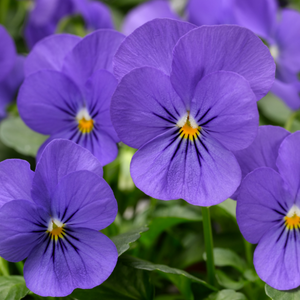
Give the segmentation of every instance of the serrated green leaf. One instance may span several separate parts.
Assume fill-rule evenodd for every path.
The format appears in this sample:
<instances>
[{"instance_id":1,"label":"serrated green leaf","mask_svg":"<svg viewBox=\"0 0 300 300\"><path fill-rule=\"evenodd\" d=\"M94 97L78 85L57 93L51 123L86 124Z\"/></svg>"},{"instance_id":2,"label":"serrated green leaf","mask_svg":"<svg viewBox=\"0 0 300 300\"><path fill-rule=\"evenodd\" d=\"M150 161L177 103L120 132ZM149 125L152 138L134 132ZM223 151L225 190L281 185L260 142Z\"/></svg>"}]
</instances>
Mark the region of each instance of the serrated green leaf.
<instances>
[{"instance_id":1,"label":"serrated green leaf","mask_svg":"<svg viewBox=\"0 0 300 300\"><path fill-rule=\"evenodd\" d=\"M3 300L19 300L25 297L26 295L29 291L22 276L0 276L0 299Z\"/></svg>"},{"instance_id":2,"label":"serrated green leaf","mask_svg":"<svg viewBox=\"0 0 300 300\"><path fill-rule=\"evenodd\" d=\"M110 277L102 284L92 289L86 290L77 289L71 294L71 298L74 298L80 300L93 300L97 299L114 300L153 300L153 287L150 283L148 273L128 266L125 266L122 262L118 262L116 267Z\"/></svg>"},{"instance_id":3,"label":"serrated green leaf","mask_svg":"<svg viewBox=\"0 0 300 300\"><path fill-rule=\"evenodd\" d=\"M226 273L225 273L220 270L216 270L216 277L218 282L221 286L225 288L234 290L238 290L243 288L245 284L245 281L241 279L238 280L240 281L235 281L226 275Z\"/></svg>"},{"instance_id":4,"label":"serrated green leaf","mask_svg":"<svg viewBox=\"0 0 300 300\"><path fill-rule=\"evenodd\" d=\"M207 299L208 300L247 300L247 299L242 293L236 292L233 290L232 290L226 289L228 290L223 290L219 292L211 294Z\"/></svg>"},{"instance_id":5,"label":"serrated green leaf","mask_svg":"<svg viewBox=\"0 0 300 300\"><path fill-rule=\"evenodd\" d=\"M14 149L20 153L25 155L29 155L35 157L38 150L41 145L47 138L47 136L37 133L28 128L22 120L18 117L12 117L6 119L1 122L0 129L0 137L2 141L5 145Z\"/></svg>"},{"instance_id":6,"label":"serrated green leaf","mask_svg":"<svg viewBox=\"0 0 300 300\"><path fill-rule=\"evenodd\" d=\"M117 236L111 237L112 242L113 241L117 248L119 256L123 254L125 252L130 248L130 243L132 243L139 239L141 237L141 233L146 232L148 229L149 228L145 226L131 231Z\"/></svg>"},{"instance_id":7,"label":"serrated green leaf","mask_svg":"<svg viewBox=\"0 0 300 300\"><path fill-rule=\"evenodd\" d=\"M202 217L199 213L194 210L189 206L173 205L175 206L161 208L155 211L153 218L150 224L149 223L149 228L148 232L144 234L140 240L143 243L148 247L152 245L158 236L165 230L171 227L182 223L189 222L197 222L202 221Z\"/></svg>"},{"instance_id":8,"label":"serrated green leaf","mask_svg":"<svg viewBox=\"0 0 300 300\"><path fill-rule=\"evenodd\" d=\"M234 252L232 250L219 248L214 248L214 262L216 266L221 267L229 266L233 267L238 270L242 273L245 271L247 266L244 260L243 260ZM204 258L206 261L206 253L204 253Z\"/></svg>"},{"instance_id":9,"label":"serrated green leaf","mask_svg":"<svg viewBox=\"0 0 300 300\"><path fill-rule=\"evenodd\" d=\"M121 260L124 264L134 268L143 270L152 271L157 271L170 274L174 274L179 276L183 276L187 278L192 282L194 282L202 285L212 290L216 290L216 288L210 285L204 281L188 273L183 270L181 270L164 265L158 264L154 264L148 261L142 260L138 258L126 255L125 255L120 258Z\"/></svg>"},{"instance_id":10,"label":"serrated green leaf","mask_svg":"<svg viewBox=\"0 0 300 300\"><path fill-rule=\"evenodd\" d=\"M299 300L300 298L300 287L295 289L283 291L277 290L273 288L266 284L265 287L266 294L272 299L275 300Z\"/></svg>"}]
</instances>

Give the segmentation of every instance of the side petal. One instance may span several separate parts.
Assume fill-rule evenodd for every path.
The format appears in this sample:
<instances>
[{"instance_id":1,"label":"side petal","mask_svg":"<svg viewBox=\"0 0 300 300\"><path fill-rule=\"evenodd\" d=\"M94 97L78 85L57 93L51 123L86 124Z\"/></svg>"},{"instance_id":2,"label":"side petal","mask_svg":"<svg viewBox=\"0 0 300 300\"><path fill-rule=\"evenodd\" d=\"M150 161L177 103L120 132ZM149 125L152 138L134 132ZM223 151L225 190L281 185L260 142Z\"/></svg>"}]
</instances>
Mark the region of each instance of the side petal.
<instances>
[{"instance_id":1,"label":"side petal","mask_svg":"<svg viewBox=\"0 0 300 300\"><path fill-rule=\"evenodd\" d=\"M49 217L43 209L37 207L34 203L24 200L16 200L6 203L0 210L0 255L5 259L12 262L20 261L26 258L30 253L43 239L47 229L46 218Z\"/></svg>"},{"instance_id":2,"label":"side petal","mask_svg":"<svg viewBox=\"0 0 300 300\"><path fill-rule=\"evenodd\" d=\"M270 168L263 167L255 170L246 176L241 185L237 201L237 222L241 232L246 240L254 244L258 243L265 233L269 232L274 225L284 225L284 218L293 204L293 200L292 196L284 187L284 182L280 175L274 170Z\"/></svg>"},{"instance_id":3,"label":"side petal","mask_svg":"<svg viewBox=\"0 0 300 300\"><path fill-rule=\"evenodd\" d=\"M219 71L205 76L197 85L194 96L192 100L190 113L202 129L219 142L226 148L230 150L237 150L245 148L251 144L257 134L258 126L258 118L259 118L255 96L250 87L248 82L241 76L232 72Z\"/></svg>"},{"instance_id":4,"label":"side petal","mask_svg":"<svg viewBox=\"0 0 300 300\"><path fill-rule=\"evenodd\" d=\"M62 131L67 127L75 120L78 110L82 107L84 102L82 94L76 85L64 74L60 72L52 70L44 70L35 73L26 78L20 89L17 101L18 109L21 117L26 124L32 129L40 133L48 135Z\"/></svg>"},{"instance_id":5,"label":"side petal","mask_svg":"<svg viewBox=\"0 0 300 300\"><path fill-rule=\"evenodd\" d=\"M0 163L0 180L1 184L0 189L0 207L6 203L13 200L21 199L25 199L31 202L31 190L34 173L35 172L31 171L29 163L27 161L15 159L8 159Z\"/></svg>"},{"instance_id":6,"label":"side petal","mask_svg":"<svg viewBox=\"0 0 300 300\"><path fill-rule=\"evenodd\" d=\"M134 155L131 164L131 175L136 186L144 192L152 197L163 200L171 200L181 198L194 205L209 206L217 204L227 199L236 189L240 183L241 173L239 166L233 154L226 149L213 138L202 134L198 138L191 140L180 136L179 129L172 129L155 138L141 147Z\"/></svg>"},{"instance_id":7,"label":"side petal","mask_svg":"<svg viewBox=\"0 0 300 300\"><path fill-rule=\"evenodd\" d=\"M171 76L171 80L175 89L180 97L186 101L193 97L196 86L201 78L210 73L221 70L234 72L239 74L245 78L249 83L258 100L265 96L273 84L275 73L275 64L269 50L255 34L249 30L235 25L218 25L214 26L202 26L191 31L180 39L174 49Z\"/></svg>"},{"instance_id":8,"label":"side petal","mask_svg":"<svg viewBox=\"0 0 300 300\"><path fill-rule=\"evenodd\" d=\"M108 29L100 29L87 36L72 49L66 57L64 62L63 71L79 85L77 86L83 87L89 77L96 71L100 69L104 69L112 72L113 68L112 63L113 58L117 50L125 36L122 34L116 31Z\"/></svg>"},{"instance_id":9,"label":"side petal","mask_svg":"<svg viewBox=\"0 0 300 300\"><path fill-rule=\"evenodd\" d=\"M288 290L296 288L300 285L300 272L299 257L300 253L299 244L299 230L287 230L282 226L273 226L269 231L264 234L254 252L254 266L259 277L269 285L278 290Z\"/></svg>"},{"instance_id":10,"label":"side petal","mask_svg":"<svg viewBox=\"0 0 300 300\"><path fill-rule=\"evenodd\" d=\"M133 31L147 22L157 18L167 18L172 19L179 20L179 16L173 11L169 2L162 0L156 0L140 4L130 11L129 11L124 19L122 27L122 32L126 35L130 35Z\"/></svg>"},{"instance_id":11,"label":"side petal","mask_svg":"<svg viewBox=\"0 0 300 300\"><path fill-rule=\"evenodd\" d=\"M114 221L118 210L117 203L112 190L105 180L94 173L85 170L71 173L64 177L60 180L52 197L51 206L52 216L56 217L68 227L76 228L80 227L98 230L104 229Z\"/></svg>"},{"instance_id":12,"label":"side petal","mask_svg":"<svg viewBox=\"0 0 300 300\"><path fill-rule=\"evenodd\" d=\"M140 27L125 39L119 48L114 58L114 73L119 81L125 75L136 68L147 66L153 67L158 69L169 75L171 71L172 53L174 47L180 37L196 27L196 26L186 22L179 21L168 19L155 19L148 22Z\"/></svg>"},{"instance_id":13,"label":"side petal","mask_svg":"<svg viewBox=\"0 0 300 300\"><path fill-rule=\"evenodd\" d=\"M26 261L24 267L24 277L28 288L33 292L41 296L63 297L69 295L75 288L90 289L99 285L107 279L112 272L116 264L118 256L117 249L111 240L101 233L90 229L78 228L68 235L58 241L50 240L49 244L42 243L34 249Z\"/></svg>"},{"instance_id":14,"label":"side petal","mask_svg":"<svg viewBox=\"0 0 300 300\"><path fill-rule=\"evenodd\" d=\"M73 172L81 170L87 170L93 172L102 178L103 172L102 167L98 160L91 153L91 152L76 144L71 141L58 139L51 142L47 145L41 155L40 159L37 164L36 171L34 176L31 194L32 194L32 198L36 203L49 209L50 207L51 198L59 181L65 176Z\"/></svg>"},{"instance_id":15,"label":"side petal","mask_svg":"<svg viewBox=\"0 0 300 300\"><path fill-rule=\"evenodd\" d=\"M45 38L38 42L34 47L27 57L25 63L25 76L28 76L33 73L45 69L49 69L54 70L61 71L64 60L68 52L72 50L81 40L81 38L77 36L69 34L56 34Z\"/></svg>"},{"instance_id":16,"label":"side petal","mask_svg":"<svg viewBox=\"0 0 300 300\"><path fill-rule=\"evenodd\" d=\"M168 129L176 127L176 123L187 111L183 103L174 90L170 82L170 78L160 70L148 67L135 69L124 77L118 86L112 99L111 108L111 113L112 121L118 135L123 142L132 147L137 148L141 147L144 143L164 132Z\"/></svg>"},{"instance_id":17,"label":"side petal","mask_svg":"<svg viewBox=\"0 0 300 300\"><path fill-rule=\"evenodd\" d=\"M278 156L276 164L278 168L280 174L287 184L292 194L294 199L299 198L300 186L300 158L298 153L300 142L300 132L297 131L284 139L279 148L278 152Z\"/></svg>"}]
</instances>

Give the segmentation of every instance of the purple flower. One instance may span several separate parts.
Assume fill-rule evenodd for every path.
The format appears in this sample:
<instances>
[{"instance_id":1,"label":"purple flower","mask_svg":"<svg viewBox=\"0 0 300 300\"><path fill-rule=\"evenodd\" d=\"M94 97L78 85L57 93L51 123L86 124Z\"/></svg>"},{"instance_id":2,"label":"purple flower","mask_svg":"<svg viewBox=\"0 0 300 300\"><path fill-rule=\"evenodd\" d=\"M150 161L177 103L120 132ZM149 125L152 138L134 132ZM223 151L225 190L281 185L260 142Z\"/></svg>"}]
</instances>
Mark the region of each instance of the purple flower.
<instances>
[{"instance_id":1,"label":"purple flower","mask_svg":"<svg viewBox=\"0 0 300 300\"><path fill-rule=\"evenodd\" d=\"M276 161L276 169L264 167L255 170L247 175L243 181L238 195L237 208L237 220L240 230L247 241L254 244L258 244L254 254L254 266L260 278L275 289L286 290L295 288L300 285L299 260L299 251L300 205L299 201L300 163L299 154L300 136L300 132L296 132L286 137L282 142L278 150L278 155ZM270 149L270 155L274 156L273 151L275 150Z\"/></svg>"},{"instance_id":2,"label":"purple flower","mask_svg":"<svg viewBox=\"0 0 300 300\"><path fill-rule=\"evenodd\" d=\"M40 40L54 33L59 22L62 18L71 15L78 14L82 15L88 31L104 28L113 28L113 24L110 12L108 8L104 4L97 1L83 0L66 0L62 1L58 0L35 0L34 7L30 13L28 19L25 30L25 38L28 46L31 48Z\"/></svg>"},{"instance_id":3,"label":"purple flower","mask_svg":"<svg viewBox=\"0 0 300 300\"><path fill-rule=\"evenodd\" d=\"M122 78L112 99L111 113L113 124L121 140L128 145L138 149L131 162L131 174L136 186L150 196L164 200L183 198L192 204L206 206L222 202L234 192L240 183L241 171L232 151L245 148L250 145L257 133L258 123L258 115L255 101L266 94L274 78L274 63L268 50L256 36L248 30L235 26L221 26L194 28L191 24L165 19L148 22L129 35L121 45L115 57L115 72L118 78Z\"/></svg>"},{"instance_id":4,"label":"purple flower","mask_svg":"<svg viewBox=\"0 0 300 300\"><path fill-rule=\"evenodd\" d=\"M102 178L102 167L94 156L87 150L69 141L57 140L50 143L45 149L37 165L35 172L31 171L28 162L20 160L6 160L0 163L0 176L1 180L0 197L1 204L0 215L0 256L9 261L16 262L27 258L24 267L24 277L28 288L35 293L44 296L65 296L69 294L76 288L92 288L104 282L114 269L118 256L116 247L111 240L98 231L106 227L113 222L117 213L117 204L112 191L106 182Z\"/></svg>"},{"instance_id":5,"label":"purple flower","mask_svg":"<svg viewBox=\"0 0 300 300\"><path fill-rule=\"evenodd\" d=\"M57 138L69 139L88 149L97 157L102 165L108 164L116 158L118 151L116 143L120 141L111 123L109 107L111 99L117 85L117 80L112 74L112 59L124 36L117 32L110 30L99 30L82 39L69 35L56 35L49 37L37 44L25 62L25 72L27 76L20 90L17 101L20 116L29 127L40 133L50 135L50 137L39 150L38 157L44 148L51 140Z\"/></svg>"}]
</instances>

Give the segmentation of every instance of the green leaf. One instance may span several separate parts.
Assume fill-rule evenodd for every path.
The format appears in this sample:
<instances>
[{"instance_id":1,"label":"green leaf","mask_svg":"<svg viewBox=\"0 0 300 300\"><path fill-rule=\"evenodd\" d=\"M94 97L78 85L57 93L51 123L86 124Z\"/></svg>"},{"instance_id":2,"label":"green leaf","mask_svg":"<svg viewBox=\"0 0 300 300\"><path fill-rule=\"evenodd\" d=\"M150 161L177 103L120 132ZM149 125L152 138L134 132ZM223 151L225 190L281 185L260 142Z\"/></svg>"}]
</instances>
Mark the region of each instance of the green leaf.
<instances>
[{"instance_id":1,"label":"green leaf","mask_svg":"<svg viewBox=\"0 0 300 300\"><path fill-rule=\"evenodd\" d=\"M0 279L0 299L3 300L19 300L25 297L26 295L29 291L22 276L1 276Z\"/></svg>"},{"instance_id":2,"label":"green leaf","mask_svg":"<svg viewBox=\"0 0 300 300\"><path fill-rule=\"evenodd\" d=\"M89 290L85 290L77 289L71 294L71 298L74 298L78 300L93 300L97 299L114 300L153 300L153 287L150 283L148 273L141 270L138 270L134 268L126 266L121 262L119 262L110 277L101 285Z\"/></svg>"},{"instance_id":3,"label":"green leaf","mask_svg":"<svg viewBox=\"0 0 300 300\"><path fill-rule=\"evenodd\" d=\"M232 250L219 248L214 248L214 261L216 266L221 267L229 266L233 267L238 270L242 273L245 271L247 266L244 260L243 260L234 252ZM204 253L204 258L206 261L206 253Z\"/></svg>"},{"instance_id":4,"label":"green leaf","mask_svg":"<svg viewBox=\"0 0 300 300\"><path fill-rule=\"evenodd\" d=\"M149 224L149 228L148 232L143 235L140 240L144 245L148 247L152 245L157 237L164 231L169 228L176 225L187 222L197 222L202 221L201 215L189 206L173 205L175 206L161 208L156 210L153 216L151 223Z\"/></svg>"},{"instance_id":5,"label":"green leaf","mask_svg":"<svg viewBox=\"0 0 300 300\"><path fill-rule=\"evenodd\" d=\"M219 284L223 287L228 289L237 290L243 288L246 282L244 280L240 279L239 281L235 281L233 280L220 270L216 270L216 277Z\"/></svg>"},{"instance_id":6,"label":"green leaf","mask_svg":"<svg viewBox=\"0 0 300 300\"><path fill-rule=\"evenodd\" d=\"M237 202L229 198L223 202L217 205L220 207L224 210L230 215L234 218L236 218L236 208Z\"/></svg>"},{"instance_id":7,"label":"green leaf","mask_svg":"<svg viewBox=\"0 0 300 300\"><path fill-rule=\"evenodd\" d=\"M185 277L191 281L189 282L194 282L204 286L212 290L216 290L216 288L210 285L204 281L188 273L183 270L181 270L164 265L156 264L154 264L148 261L142 260L138 258L126 255L121 258L121 260L124 264L135 268L138 269L150 271L158 271L163 273L172 274Z\"/></svg>"},{"instance_id":8,"label":"green leaf","mask_svg":"<svg viewBox=\"0 0 300 300\"><path fill-rule=\"evenodd\" d=\"M141 237L141 233L142 233L148 230L148 227L145 226L138 229L127 232L128 233L121 234L117 236L111 237L112 242L113 241L117 248L119 256L125 252L130 248L130 243L132 243L139 239Z\"/></svg>"},{"instance_id":9,"label":"green leaf","mask_svg":"<svg viewBox=\"0 0 300 300\"><path fill-rule=\"evenodd\" d=\"M247 300L247 298L241 293L233 291L235 290L225 289L227 290L223 290L216 293L211 294L207 299L208 300Z\"/></svg>"},{"instance_id":10,"label":"green leaf","mask_svg":"<svg viewBox=\"0 0 300 300\"><path fill-rule=\"evenodd\" d=\"M14 149L20 153L25 155L29 155L35 157L38 150L41 145L47 138L47 136L39 134L35 132L28 128L22 120L18 117L11 117L2 121L0 128L0 136L2 141L5 145Z\"/></svg>"},{"instance_id":11,"label":"green leaf","mask_svg":"<svg viewBox=\"0 0 300 300\"><path fill-rule=\"evenodd\" d=\"M299 300L300 298L300 287L295 289L283 291L277 290L273 288L266 284L265 287L265 291L268 297L269 296L271 299L276 300Z\"/></svg>"}]
</instances>

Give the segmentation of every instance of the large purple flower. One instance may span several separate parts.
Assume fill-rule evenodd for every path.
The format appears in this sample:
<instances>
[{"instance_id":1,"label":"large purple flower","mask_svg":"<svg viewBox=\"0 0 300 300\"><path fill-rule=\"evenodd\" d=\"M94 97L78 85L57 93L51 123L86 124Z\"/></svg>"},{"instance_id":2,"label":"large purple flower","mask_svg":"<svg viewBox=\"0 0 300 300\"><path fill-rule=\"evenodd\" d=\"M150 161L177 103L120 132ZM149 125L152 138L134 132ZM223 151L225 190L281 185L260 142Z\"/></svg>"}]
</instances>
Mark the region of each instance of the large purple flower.
<instances>
[{"instance_id":1,"label":"large purple flower","mask_svg":"<svg viewBox=\"0 0 300 300\"><path fill-rule=\"evenodd\" d=\"M24 277L28 288L35 293L44 296L65 296L69 294L76 288L92 288L104 282L114 269L118 256L116 247L111 240L98 231L106 227L113 222L117 213L117 204L112 191L102 177L102 167L94 156L87 150L69 141L57 140L50 143L45 149L37 165L35 172L31 171L28 163L21 160L6 160L0 163L0 176L1 180L0 197L0 256L9 261L16 262L27 258L24 267Z\"/></svg>"},{"instance_id":2,"label":"large purple flower","mask_svg":"<svg viewBox=\"0 0 300 300\"><path fill-rule=\"evenodd\" d=\"M109 108L111 99L118 82L112 73L112 59L124 36L116 31L108 30L99 30L82 39L67 34L51 36L38 43L28 57L25 63L25 72L27 76L20 90L17 101L20 116L29 127L40 133L50 135L50 137L39 150L38 157L46 144L56 138L63 138L71 140L90 150L100 161L103 166L115 159L118 151L116 143L120 141L111 123Z\"/></svg>"},{"instance_id":3,"label":"large purple flower","mask_svg":"<svg viewBox=\"0 0 300 300\"><path fill-rule=\"evenodd\" d=\"M35 0L33 8L28 17L28 20L25 29L25 38L28 46L31 48L40 40L55 33L56 28L60 20L64 17L71 15L78 14L82 15L88 31L104 28L113 28L112 18L109 9L104 4L97 1L83 0L66 0L62 1L58 0Z\"/></svg>"},{"instance_id":4,"label":"large purple flower","mask_svg":"<svg viewBox=\"0 0 300 300\"><path fill-rule=\"evenodd\" d=\"M299 188L300 178L300 161L299 157L300 131L286 137L280 145L276 162L276 167L277 171L272 168L263 167L255 170L247 175L243 181L238 195L237 208L237 221L241 231L246 240L254 244L258 244L254 254L254 263L256 271L260 278L274 288L281 290L286 290L295 288L300 285L299 242L300 216ZM270 155L273 156L272 151L270 148Z\"/></svg>"},{"instance_id":5,"label":"large purple flower","mask_svg":"<svg viewBox=\"0 0 300 300\"><path fill-rule=\"evenodd\" d=\"M121 80L113 97L111 111L113 124L121 140L130 146L138 149L131 162L131 173L136 186L153 197L165 200L182 198L193 204L206 206L221 203L237 189L241 178L240 167L231 151L246 148L255 138L258 126L257 119L256 99L266 94L274 78L274 64L268 50L255 35L246 29L235 26L221 26L194 28L191 24L165 19L148 22L129 35L120 46L115 58L115 73ZM259 81L264 76L264 82Z\"/></svg>"}]
</instances>

